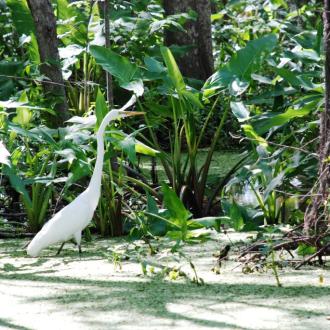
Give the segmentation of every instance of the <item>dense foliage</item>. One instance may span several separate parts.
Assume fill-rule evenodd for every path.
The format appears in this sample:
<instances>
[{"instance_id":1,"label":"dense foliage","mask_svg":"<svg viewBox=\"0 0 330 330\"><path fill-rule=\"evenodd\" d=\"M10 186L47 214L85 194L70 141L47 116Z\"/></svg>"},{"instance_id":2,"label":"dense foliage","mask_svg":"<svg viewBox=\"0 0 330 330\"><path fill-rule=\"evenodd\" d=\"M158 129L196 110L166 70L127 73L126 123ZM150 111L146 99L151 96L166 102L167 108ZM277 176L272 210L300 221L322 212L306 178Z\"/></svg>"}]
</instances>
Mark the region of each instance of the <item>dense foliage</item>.
<instances>
[{"instance_id":1,"label":"dense foliage","mask_svg":"<svg viewBox=\"0 0 330 330\"><path fill-rule=\"evenodd\" d=\"M96 152L95 132L107 112L105 71L113 75L114 105L123 104L134 92L139 98L136 108L146 113L143 119L114 124L108 131L101 200L90 230L106 236L128 233L133 237L167 235L176 240L188 241L205 237L201 228L230 226L237 230L254 230L265 224L300 224L303 220L304 210L310 201L312 189L317 176L317 159L318 114L323 108L323 87L322 23L320 15L314 14L323 11L317 1L246 0L242 1L214 1L215 11L211 17L216 67L214 73L206 82L183 78L176 60L185 50L181 47L165 47L164 30L184 31L186 22L197 18L194 12L166 16L160 1L110 1L110 48L104 47L104 18L101 5L85 1L54 0L62 70L71 117L65 127L53 128L52 121L55 115L54 105L58 100L45 98L40 85L44 79L39 70L40 60L32 18L25 1L0 1L0 138L5 143L0 145L0 221L3 232L37 232L52 214L74 199L85 188L92 173ZM229 148L240 154L232 165L223 164L227 173L209 173L216 151Z\"/></svg>"}]
</instances>

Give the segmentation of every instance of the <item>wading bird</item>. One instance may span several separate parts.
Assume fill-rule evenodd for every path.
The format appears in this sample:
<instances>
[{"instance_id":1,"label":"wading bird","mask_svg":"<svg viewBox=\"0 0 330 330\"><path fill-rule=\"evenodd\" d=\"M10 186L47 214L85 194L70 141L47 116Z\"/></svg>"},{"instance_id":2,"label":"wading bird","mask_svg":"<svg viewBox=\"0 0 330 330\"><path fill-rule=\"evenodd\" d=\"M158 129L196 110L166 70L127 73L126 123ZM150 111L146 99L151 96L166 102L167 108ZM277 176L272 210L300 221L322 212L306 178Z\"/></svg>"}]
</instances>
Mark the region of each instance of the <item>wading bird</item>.
<instances>
[{"instance_id":1,"label":"wading bird","mask_svg":"<svg viewBox=\"0 0 330 330\"><path fill-rule=\"evenodd\" d=\"M73 238L78 245L79 253L81 253L81 240L82 230L87 227L92 219L95 210L98 204L101 192L101 184L104 155L104 134L106 127L111 121L122 118L143 114L142 112L124 111L136 102L136 98L134 95L123 107L117 110L111 110L104 118L97 133L97 153L96 162L93 174L87 189L83 192L73 201L53 216L43 227L37 234L30 243L27 248L27 254L33 257L38 256L43 248L61 242L63 243L58 252L59 254L65 242Z\"/></svg>"}]
</instances>

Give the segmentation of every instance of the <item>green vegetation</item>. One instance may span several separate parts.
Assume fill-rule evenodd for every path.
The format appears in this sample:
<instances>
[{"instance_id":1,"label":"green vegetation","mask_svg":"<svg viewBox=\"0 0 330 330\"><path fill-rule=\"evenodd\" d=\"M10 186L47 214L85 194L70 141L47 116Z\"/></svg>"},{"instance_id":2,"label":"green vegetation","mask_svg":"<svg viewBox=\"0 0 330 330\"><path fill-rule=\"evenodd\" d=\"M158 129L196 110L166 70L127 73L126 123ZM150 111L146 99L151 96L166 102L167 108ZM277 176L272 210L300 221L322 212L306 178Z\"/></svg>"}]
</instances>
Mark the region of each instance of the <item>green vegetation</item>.
<instances>
[{"instance_id":1,"label":"green vegetation","mask_svg":"<svg viewBox=\"0 0 330 330\"><path fill-rule=\"evenodd\" d=\"M112 121L104 136L105 148L101 196L93 218L83 233L83 263L97 258L119 269L128 260L138 264L147 280L137 285L123 282L114 296L116 302L126 288L136 294L145 290L148 299L139 305L134 299L126 301L133 310L146 308L151 315L173 319L169 312L164 312L168 301L163 291L173 293L177 299L196 299L201 295L223 295L223 299L209 297L211 302L225 304L234 291L245 301L270 297L280 300L284 297L325 295L319 288L300 285L286 288L285 272L288 267L299 268L307 264L326 268L330 253L329 217L330 159L329 123L330 67L330 2L266 0L193 0L73 1L0 0L0 258L5 260L1 267L0 280L62 282L68 285L80 285L76 292L52 297L57 303L67 305L79 301L90 302L84 287L94 286L109 291L116 286L111 282L53 276L49 268L44 275L35 274L31 268L42 269L58 246L48 247L34 265L10 263L10 259L26 259L20 238L32 238L55 214L77 198L88 186L95 167L97 152L96 133L109 110L118 109L134 95L137 101L127 110L143 112L141 116ZM204 244L214 244L219 239L218 250L228 243L229 258L218 253L212 272L222 276L224 267L236 258L246 276L270 275L277 288L270 285L219 283L198 287L206 281L199 272L197 257L184 249L203 249ZM117 242L118 236L125 236L126 247L118 251L98 242ZM70 264L79 258L68 241L64 263ZM225 322L198 322L197 326L232 327ZM0 327L24 328L0 318ZM99 308L105 308L105 294L98 292ZM234 238L243 233L252 236L238 244ZM297 316L307 311L298 309L290 311ZM191 322L191 316L179 319ZM310 317L321 316L311 311Z\"/></svg>"}]
</instances>

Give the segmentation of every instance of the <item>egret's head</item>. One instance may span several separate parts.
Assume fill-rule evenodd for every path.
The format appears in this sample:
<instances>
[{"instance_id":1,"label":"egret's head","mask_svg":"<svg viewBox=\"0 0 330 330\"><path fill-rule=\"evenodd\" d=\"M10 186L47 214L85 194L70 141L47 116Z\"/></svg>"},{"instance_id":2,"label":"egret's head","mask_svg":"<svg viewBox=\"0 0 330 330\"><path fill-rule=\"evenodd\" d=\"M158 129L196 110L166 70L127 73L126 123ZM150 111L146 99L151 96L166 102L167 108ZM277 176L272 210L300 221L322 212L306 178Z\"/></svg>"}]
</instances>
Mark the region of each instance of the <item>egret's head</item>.
<instances>
[{"instance_id":1,"label":"egret's head","mask_svg":"<svg viewBox=\"0 0 330 330\"><path fill-rule=\"evenodd\" d=\"M144 113L142 112L129 111L117 110L112 110L113 114L113 118L117 119L129 117L131 116L144 115Z\"/></svg>"}]
</instances>

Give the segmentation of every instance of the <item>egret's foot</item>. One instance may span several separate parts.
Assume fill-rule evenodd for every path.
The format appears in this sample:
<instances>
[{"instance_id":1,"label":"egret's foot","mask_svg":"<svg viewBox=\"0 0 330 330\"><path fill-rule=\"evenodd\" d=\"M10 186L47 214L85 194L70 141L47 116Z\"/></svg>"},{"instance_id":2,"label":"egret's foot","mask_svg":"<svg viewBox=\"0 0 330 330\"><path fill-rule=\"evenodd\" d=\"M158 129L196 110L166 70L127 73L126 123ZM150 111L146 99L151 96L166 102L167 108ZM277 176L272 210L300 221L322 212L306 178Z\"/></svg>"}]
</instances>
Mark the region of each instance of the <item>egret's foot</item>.
<instances>
[{"instance_id":1,"label":"egret's foot","mask_svg":"<svg viewBox=\"0 0 330 330\"><path fill-rule=\"evenodd\" d=\"M56 256L58 256L62 250L65 244L65 242L63 242L60 247L56 254Z\"/></svg>"}]
</instances>

